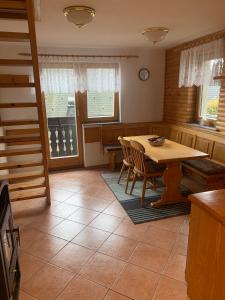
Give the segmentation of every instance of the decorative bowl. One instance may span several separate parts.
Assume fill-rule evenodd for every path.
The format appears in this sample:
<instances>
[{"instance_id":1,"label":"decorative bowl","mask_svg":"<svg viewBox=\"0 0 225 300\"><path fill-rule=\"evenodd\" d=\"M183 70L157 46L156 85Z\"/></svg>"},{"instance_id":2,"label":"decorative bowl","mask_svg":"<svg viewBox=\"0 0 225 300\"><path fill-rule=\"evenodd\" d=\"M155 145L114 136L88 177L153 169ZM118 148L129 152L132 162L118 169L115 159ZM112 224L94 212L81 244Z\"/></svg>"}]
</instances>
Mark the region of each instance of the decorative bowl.
<instances>
[{"instance_id":1,"label":"decorative bowl","mask_svg":"<svg viewBox=\"0 0 225 300\"><path fill-rule=\"evenodd\" d=\"M149 142L151 146L160 146L164 145L165 141L165 137L157 136L158 137L153 137L148 139Z\"/></svg>"}]
</instances>

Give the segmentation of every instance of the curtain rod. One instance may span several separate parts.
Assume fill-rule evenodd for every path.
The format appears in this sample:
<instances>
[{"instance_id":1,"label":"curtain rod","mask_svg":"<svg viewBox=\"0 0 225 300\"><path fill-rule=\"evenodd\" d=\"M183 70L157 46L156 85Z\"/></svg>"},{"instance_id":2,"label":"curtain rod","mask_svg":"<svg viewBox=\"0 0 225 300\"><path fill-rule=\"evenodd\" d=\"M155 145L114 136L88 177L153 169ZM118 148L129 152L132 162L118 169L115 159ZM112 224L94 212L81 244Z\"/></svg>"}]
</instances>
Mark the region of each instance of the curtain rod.
<instances>
[{"instance_id":1,"label":"curtain rod","mask_svg":"<svg viewBox=\"0 0 225 300\"><path fill-rule=\"evenodd\" d=\"M50 54L41 54L41 53L37 55L40 56L45 57L49 56L58 57L68 57L85 58L128 58L139 58L139 56L135 55L68 55ZM25 56L31 56L31 54L29 53L18 53L18 55Z\"/></svg>"}]
</instances>

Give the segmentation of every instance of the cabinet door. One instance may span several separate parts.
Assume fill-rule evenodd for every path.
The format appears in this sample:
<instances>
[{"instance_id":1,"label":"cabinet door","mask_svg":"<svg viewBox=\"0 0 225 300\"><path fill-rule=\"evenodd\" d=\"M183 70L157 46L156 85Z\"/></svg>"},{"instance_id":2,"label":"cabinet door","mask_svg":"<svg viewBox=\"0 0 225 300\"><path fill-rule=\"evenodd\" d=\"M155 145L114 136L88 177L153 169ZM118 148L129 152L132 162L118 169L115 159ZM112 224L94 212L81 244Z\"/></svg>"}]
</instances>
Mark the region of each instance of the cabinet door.
<instances>
[{"instance_id":1,"label":"cabinet door","mask_svg":"<svg viewBox=\"0 0 225 300\"><path fill-rule=\"evenodd\" d=\"M215 277L216 275L215 281L215 285L213 298L211 299L225 299L225 227L224 225L221 229L221 233L220 246L218 249L217 263L217 267L215 271Z\"/></svg>"},{"instance_id":2,"label":"cabinet door","mask_svg":"<svg viewBox=\"0 0 225 300\"><path fill-rule=\"evenodd\" d=\"M186 273L186 277L188 285L188 293L191 299L192 300L214 300L225 299L225 298L214 298L213 296L215 284L215 276L217 262L216 255L220 243L221 225L215 219L211 217L209 213L200 208L193 203L190 225L190 233L188 249L187 268Z\"/></svg>"}]
</instances>

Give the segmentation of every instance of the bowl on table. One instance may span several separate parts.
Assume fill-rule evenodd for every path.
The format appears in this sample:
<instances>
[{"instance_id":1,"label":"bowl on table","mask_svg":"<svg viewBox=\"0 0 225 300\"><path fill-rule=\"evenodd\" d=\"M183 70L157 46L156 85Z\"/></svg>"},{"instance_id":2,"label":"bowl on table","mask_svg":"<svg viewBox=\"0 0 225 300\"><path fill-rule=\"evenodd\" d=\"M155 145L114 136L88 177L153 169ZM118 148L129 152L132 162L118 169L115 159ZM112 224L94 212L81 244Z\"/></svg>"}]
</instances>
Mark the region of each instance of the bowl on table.
<instances>
[{"instance_id":1,"label":"bowl on table","mask_svg":"<svg viewBox=\"0 0 225 300\"><path fill-rule=\"evenodd\" d=\"M152 137L148 139L149 142L151 146L160 146L164 145L165 141L165 137L158 136L156 137Z\"/></svg>"}]
</instances>

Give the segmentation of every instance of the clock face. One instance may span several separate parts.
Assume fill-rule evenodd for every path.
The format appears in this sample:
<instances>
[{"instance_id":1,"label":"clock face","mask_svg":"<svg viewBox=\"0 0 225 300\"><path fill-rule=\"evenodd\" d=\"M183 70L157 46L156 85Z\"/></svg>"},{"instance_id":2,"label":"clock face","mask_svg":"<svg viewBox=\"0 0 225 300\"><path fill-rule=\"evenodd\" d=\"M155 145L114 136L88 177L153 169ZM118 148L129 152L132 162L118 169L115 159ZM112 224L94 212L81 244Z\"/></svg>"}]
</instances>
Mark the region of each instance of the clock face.
<instances>
[{"instance_id":1,"label":"clock face","mask_svg":"<svg viewBox=\"0 0 225 300\"><path fill-rule=\"evenodd\" d=\"M140 80L145 81L149 79L150 75L150 73L148 69L147 68L143 68L139 70L139 76Z\"/></svg>"}]
</instances>

